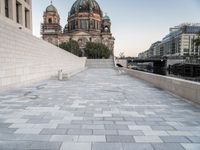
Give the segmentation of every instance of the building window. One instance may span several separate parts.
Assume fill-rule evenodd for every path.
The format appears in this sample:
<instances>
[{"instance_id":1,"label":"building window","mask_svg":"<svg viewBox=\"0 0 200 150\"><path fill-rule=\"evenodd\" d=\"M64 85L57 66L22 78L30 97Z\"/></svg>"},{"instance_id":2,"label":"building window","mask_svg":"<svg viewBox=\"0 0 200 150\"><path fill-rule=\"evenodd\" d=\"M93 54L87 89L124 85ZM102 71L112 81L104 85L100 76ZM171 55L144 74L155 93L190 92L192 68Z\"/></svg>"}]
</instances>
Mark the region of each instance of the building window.
<instances>
[{"instance_id":1,"label":"building window","mask_svg":"<svg viewBox=\"0 0 200 150\"><path fill-rule=\"evenodd\" d=\"M49 25L50 24L52 24L52 19L50 17L48 20Z\"/></svg>"},{"instance_id":2,"label":"building window","mask_svg":"<svg viewBox=\"0 0 200 150\"><path fill-rule=\"evenodd\" d=\"M81 29L84 29L88 30L89 28L89 20L84 20L86 19L82 20L81 21Z\"/></svg>"},{"instance_id":3,"label":"building window","mask_svg":"<svg viewBox=\"0 0 200 150\"><path fill-rule=\"evenodd\" d=\"M91 20L90 25L90 29L95 29L95 20Z\"/></svg>"},{"instance_id":4,"label":"building window","mask_svg":"<svg viewBox=\"0 0 200 150\"><path fill-rule=\"evenodd\" d=\"M23 24L22 23L22 13L21 10L22 12L22 7L20 3L18 2L16 2L16 19L17 23Z\"/></svg>"},{"instance_id":5,"label":"building window","mask_svg":"<svg viewBox=\"0 0 200 150\"><path fill-rule=\"evenodd\" d=\"M76 29L76 23L74 19L71 23L71 29L74 30Z\"/></svg>"},{"instance_id":6,"label":"building window","mask_svg":"<svg viewBox=\"0 0 200 150\"><path fill-rule=\"evenodd\" d=\"M9 18L9 1L7 0L3 1L5 2L5 16Z\"/></svg>"},{"instance_id":7,"label":"building window","mask_svg":"<svg viewBox=\"0 0 200 150\"><path fill-rule=\"evenodd\" d=\"M26 28L30 28L30 11L29 10L25 8L25 26Z\"/></svg>"}]
</instances>

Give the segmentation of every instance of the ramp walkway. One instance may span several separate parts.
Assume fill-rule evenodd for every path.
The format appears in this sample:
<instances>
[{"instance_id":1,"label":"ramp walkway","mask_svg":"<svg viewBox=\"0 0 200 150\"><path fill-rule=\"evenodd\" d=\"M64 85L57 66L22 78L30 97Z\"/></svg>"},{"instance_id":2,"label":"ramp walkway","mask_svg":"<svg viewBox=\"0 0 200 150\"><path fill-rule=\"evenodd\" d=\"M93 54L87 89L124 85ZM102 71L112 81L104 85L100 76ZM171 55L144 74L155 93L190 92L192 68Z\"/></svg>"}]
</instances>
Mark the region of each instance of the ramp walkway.
<instances>
[{"instance_id":1,"label":"ramp walkway","mask_svg":"<svg viewBox=\"0 0 200 150\"><path fill-rule=\"evenodd\" d=\"M111 68L103 68L99 69L89 69L65 81L50 80L28 87L21 88L14 91L5 92L0 94L0 150L23 150L27 149L36 150L200 150L200 110L199 106L185 101L181 98L156 88L147 83L124 74L120 74L118 71Z\"/></svg>"}]
</instances>

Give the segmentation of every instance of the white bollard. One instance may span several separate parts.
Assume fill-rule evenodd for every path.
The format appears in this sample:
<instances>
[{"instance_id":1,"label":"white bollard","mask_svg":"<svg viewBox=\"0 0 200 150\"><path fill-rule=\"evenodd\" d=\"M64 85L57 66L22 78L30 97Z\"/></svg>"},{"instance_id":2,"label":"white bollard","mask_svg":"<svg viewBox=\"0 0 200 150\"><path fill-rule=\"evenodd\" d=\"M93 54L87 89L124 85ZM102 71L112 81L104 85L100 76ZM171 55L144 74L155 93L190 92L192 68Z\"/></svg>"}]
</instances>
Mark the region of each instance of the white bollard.
<instances>
[{"instance_id":1,"label":"white bollard","mask_svg":"<svg viewBox=\"0 0 200 150\"><path fill-rule=\"evenodd\" d=\"M58 80L62 81L63 79L63 74L62 69L58 71Z\"/></svg>"}]
</instances>

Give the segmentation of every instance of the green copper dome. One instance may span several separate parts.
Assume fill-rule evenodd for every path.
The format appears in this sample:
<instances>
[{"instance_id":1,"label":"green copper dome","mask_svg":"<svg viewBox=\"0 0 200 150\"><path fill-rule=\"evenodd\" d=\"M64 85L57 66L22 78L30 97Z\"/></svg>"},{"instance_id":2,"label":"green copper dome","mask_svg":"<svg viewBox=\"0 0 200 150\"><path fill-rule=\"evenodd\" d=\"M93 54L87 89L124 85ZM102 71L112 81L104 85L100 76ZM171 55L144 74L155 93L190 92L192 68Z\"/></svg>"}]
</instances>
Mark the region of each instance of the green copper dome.
<instances>
[{"instance_id":1,"label":"green copper dome","mask_svg":"<svg viewBox=\"0 0 200 150\"><path fill-rule=\"evenodd\" d=\"M99 14L102 16L102 12L100 7L98 3L94 0L76 0L76 1L73 5L70 12L70 15L72 15L76 13L82 12L86 12L90 13L91 12Z\"/></svg>"},{"instance_id":2,"label":"green copper dome","mask_svg":"<svg viewBox=\"0 0 200 150\"><path fill-rule=\"evenodd\" d=\"M57 10L52 4L50 5L46 8L46 12L57 12Z\"/></svg>"},{"instance_id":3,"label":"green copper dome","mask_svg":"<svg viewBox=\"0 0 200 150\"><path fill-rule=\"evenodd\" d=\"M103 20L110 20L110 17L106 14L103 18Z\"/></svg>"}]
</instances>

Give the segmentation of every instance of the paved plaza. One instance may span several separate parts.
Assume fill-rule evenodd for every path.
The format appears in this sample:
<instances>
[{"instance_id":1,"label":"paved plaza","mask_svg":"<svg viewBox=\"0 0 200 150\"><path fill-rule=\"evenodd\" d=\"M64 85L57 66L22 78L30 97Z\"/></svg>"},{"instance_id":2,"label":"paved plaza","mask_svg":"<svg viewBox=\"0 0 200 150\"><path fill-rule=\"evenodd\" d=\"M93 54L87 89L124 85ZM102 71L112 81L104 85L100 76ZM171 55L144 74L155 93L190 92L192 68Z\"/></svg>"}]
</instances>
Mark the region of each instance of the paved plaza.
<instances>
[{"instance_id":1,"label":"paved plaza","mask_svg":"<svg viewBox=\"0 0 200 150\"><path fill-rule=\"evenodd\" d=\"M60 81L53 79L27 87L13 91L5 92L0 94L0 150L87 150L200 150L200 107L187 102L180 98L160 89L156 88L149 84L125 74L121 74L113 69L89 69L65 81Z\"/></svg>"}]
</instances>

